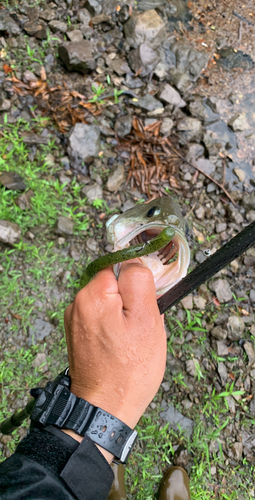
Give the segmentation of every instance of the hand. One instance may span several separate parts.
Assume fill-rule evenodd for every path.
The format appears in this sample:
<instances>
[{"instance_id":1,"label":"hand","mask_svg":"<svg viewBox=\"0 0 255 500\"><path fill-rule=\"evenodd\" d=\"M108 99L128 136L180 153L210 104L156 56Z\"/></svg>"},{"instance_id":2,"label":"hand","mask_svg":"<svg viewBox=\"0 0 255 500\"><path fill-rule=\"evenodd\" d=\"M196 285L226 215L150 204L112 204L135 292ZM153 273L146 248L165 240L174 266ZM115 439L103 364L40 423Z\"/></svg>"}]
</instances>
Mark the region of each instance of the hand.
<instances>
[{"instance_id":1,"label":"hand","mask_svg":"<svg viewBox=\"0 0 255 500\"><path fill-rule=\"evenodd\" d=\"M98 273L89 284L78 293L73 303L65 310L65 326L68 350L71 382L71 390L74 394L107 411L133 428L136 424L155 395L163 378L166 361L166 337L163 318L160 314L157 304L155 286L152 274L150 270L142 266L140 260L136 259L122 264L118 282L111 267Z\"/></svg>"}]
</instances>

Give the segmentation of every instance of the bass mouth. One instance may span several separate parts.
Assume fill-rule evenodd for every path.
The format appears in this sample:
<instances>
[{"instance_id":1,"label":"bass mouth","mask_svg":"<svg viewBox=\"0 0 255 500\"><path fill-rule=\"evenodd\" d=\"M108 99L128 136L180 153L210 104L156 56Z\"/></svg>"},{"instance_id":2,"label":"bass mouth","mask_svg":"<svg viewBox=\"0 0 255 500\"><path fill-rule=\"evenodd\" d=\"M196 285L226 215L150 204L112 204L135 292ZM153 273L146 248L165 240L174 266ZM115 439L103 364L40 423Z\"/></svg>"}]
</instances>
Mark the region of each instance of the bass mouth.
<instances>
[{"instance_id":1,"label":"bass mouth","mask_svg":"<svg viewBox=\"0 0 255 500\"><path fill-rule=\"evenodd\" d=\"M160 249L157 253L157 255L163 265L167 265L170 261L177 258L178 250L179 248L178 235L175 235L173 239L164 247ZM147 243L160 234L164 227L153 227L155 228L146 229L138 233L129 241L129 245L132 246L139 244Z\"/></svg>"}]
</instances>

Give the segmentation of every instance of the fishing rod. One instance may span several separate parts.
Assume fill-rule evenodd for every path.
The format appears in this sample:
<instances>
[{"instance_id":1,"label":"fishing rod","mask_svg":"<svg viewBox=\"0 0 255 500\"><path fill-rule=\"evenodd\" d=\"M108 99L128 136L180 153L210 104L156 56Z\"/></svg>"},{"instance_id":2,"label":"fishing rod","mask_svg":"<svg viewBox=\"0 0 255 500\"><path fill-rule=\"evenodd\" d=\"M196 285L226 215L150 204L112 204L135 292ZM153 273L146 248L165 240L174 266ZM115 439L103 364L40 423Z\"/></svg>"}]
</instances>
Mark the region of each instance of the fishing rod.
<instances>
[{"instance_id":1,"label":"fishing rod","mask_svg":"<svg viewBox=\"0 0 255 500\"><path fill-rule=\"evenodd\" d=\"M179 282L157 300L160 313L162 314L192 292L199 286L204 283L242 254L253 245L255 244L255 220L213 254L204 262L198 266ZM30 399L25 408L21 410L16 410L12 416L3 421L0 425L0 432L7 435L12 433L16 428L20 426L25 419L29 417L32 412L35 403L35 399ZM40 389L32 390L31 395L39 395Z\"/></svg>"}]
</instances>

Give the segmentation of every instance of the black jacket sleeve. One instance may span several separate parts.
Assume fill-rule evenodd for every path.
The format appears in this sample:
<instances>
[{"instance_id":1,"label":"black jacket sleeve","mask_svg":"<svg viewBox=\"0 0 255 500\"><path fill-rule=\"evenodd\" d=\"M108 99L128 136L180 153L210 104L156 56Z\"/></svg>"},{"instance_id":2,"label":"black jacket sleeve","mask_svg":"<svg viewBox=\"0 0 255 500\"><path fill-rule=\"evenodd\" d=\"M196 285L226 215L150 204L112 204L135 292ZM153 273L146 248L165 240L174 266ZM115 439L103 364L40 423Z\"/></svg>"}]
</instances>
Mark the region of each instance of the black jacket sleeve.
<instances>
[{"instance_id":1,"label":"black jacket sleeve","mask_svg":"<svg viewBox=\"0 0 255 500\"><path fill-rule=\"evenodd\" d=\"M113 479L113 473L110 466L91 439L85 436L81 444L57 429L49 427L49 431L34 429L19 444L15 453L0 465L0 500L75 500L106 500L110 490Z\"/></svg>"}]
</instances>

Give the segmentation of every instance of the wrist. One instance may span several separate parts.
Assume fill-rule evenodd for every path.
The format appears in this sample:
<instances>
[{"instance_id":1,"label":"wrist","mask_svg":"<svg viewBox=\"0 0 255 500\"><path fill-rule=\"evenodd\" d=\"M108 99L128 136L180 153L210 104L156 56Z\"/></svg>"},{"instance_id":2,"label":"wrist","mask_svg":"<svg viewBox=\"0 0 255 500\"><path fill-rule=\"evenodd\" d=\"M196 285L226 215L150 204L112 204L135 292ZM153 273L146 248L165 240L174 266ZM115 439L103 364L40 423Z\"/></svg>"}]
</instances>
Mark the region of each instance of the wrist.
<instances>
[{"instance_id":1,"label":"wrist","mask_svg":"<svg viewBox=\"0 0 255 500\"><path fill-rule=\"evenodd\" d=\"M95 444L108 463L111 464L112 461L114 457L112 454L100 446L95 443ZM81 443L83 439L84 438L73 431L68 429L61 429L61 431L68 435L80 443Z\"/></svg>"}]
</instances>

